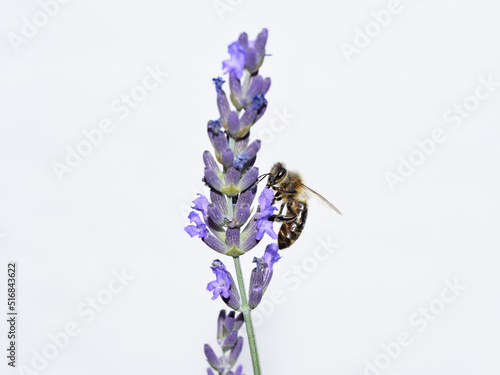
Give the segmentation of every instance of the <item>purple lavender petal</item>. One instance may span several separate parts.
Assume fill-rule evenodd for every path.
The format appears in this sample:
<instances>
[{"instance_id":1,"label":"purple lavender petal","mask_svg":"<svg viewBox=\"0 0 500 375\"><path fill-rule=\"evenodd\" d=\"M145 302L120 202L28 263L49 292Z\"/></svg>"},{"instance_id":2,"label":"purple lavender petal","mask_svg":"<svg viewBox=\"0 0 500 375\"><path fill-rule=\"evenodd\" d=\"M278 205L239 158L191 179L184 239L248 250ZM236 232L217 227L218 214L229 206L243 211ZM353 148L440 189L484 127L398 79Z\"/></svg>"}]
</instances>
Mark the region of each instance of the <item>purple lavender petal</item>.
<instances>
[{"instance_id":1,"label":"purple lavender petal","mask_svg":"<svg viewBox=\"0 0 500 375\"><path fill-rule=\"evenodd\" d=\"M211 368L208 368L207 371L207 375L215 375Z\"/></svg>"},{"instance_id":2,"label":"purple lavender petal","mask_svg":"<svg viewBox=\"0 0 500 375\"><path fill-rule=\"evenodd\" d=\"M197 236L203 239L207 237L209 235L205 225L202 221L198 214L196 212L192 211L188 216L190 222L196 224L194 225L189 225L184 228L184 229L191 237Z\"/></svg>"},{"instance_id":3,"label":"purple lavender petal","mask_svg":"<svg viewBox=\"0 0 500 375\"><path fill-rule=\"evenodd\" d=\"M272 239L276 239L277 237L273 230L273 221L270 221L269 218L277 208L271 205L274 198L274 194L272 190L267 186L262 192L258 200L259 204L257 220L257 230L256 239L260 241L266 232Z\"/></svg>"},{"instance_id":4,"label":"purple lavender petal","mask_svg":"<svg viewBox=\"0 0 500 375\"><path fill-rule=\"evenodd\" d=\"M210 345L206 344L204 346L204 351L208 361L210 365L214 368L219 368L221 365L220 359L217 356L213 350Z\"/></svg>"},{"instance_id":5,"label":"purple lavender petal","mask_svg":"<svg viewBox=\"0 0 500 375\"><path fill-rule=\"evenodd\" d=\"M240 229L238 228L228 228L226 231L226 242L227 248L231 248L234 246L239 249L240 243Z\"/></svg>"},{"instance_id":6,"label":"purple lavender petal","mask_svg":"<svg viewBox=\"0 0 500 375\"><path fill-rule=\"evenodd\" d=\"M194 206L192 208L198 211L202 212L203 216L205 217L207 216L207 212L208 206L210 203L206 197L199 193L196 195L200 196L194 200L193 201Z\"/></svg>"},{"instance_id":7,"label":"purple lavender petal","mask_svg":"<svg viewBox=\"0 0 500 375\"><path fill-rule=\"evenodd\" d=\"M242 375L242 365L239 365L237 368L236 373L233 375Z\"/></svg>"},{"instance_id":8,"label":"purple lavender petal","mask_svg":"<svg viewBox=\"0 0 500 375\"><path fill-rule=\"evenodd\" d=\"M205 227L199 227L199 228L192 225L187 226L183 229L192 237L190 238L197 236L201 238L204 238L207 234L208 233L206 229L206 228L205 224L202 225L205 226Z\"/></svg>"},{"instance_id":9,"label":"purple lavender petal","mask_svg":"<svg viewBox=\"0 0 500 375\"><path fill-rule=\"evenodd\" d=\"M212 235L213 234L208 233L203 239L204 243L211 248L216 251L220 253L225 253L226 249L226 247L224 243L219 239Z\"/></svg>"},{"instance_id":10,"label":"purple lavender petal","mask_svg":"<svg viewBox=\"0 0 500 375\"><path fill-rule=\"evenodd\" d=\"M226 182L225 180L226 186L230 186L231 184L237 187L240 180L241 172L235 168L233 167L231 167L227 170L226 175Z\"/></svg>"},{"instance_id":11,"label":"purple lavender petal","mask_svg":"<svg viewBox=\"0 0 500 375\"><path fill-rule=\"evenodd\" d=\"M268 268L271 270L273 269L273 265L281 258L278 251L278 245L274 243L270 243L272 244L267 245L263 256L264 259Z\"/></svg>"},{"instance_id":12,"label":"purple lavender petal","mask_svg":"<svg viewBox=\"0 0 500 375\"><path fill-rule=\"evenodd\" d=\"M245 173L241 179L239 183L238 187L241 191L245 191L256 183L258 179L259 171L257 167L253 167Z\"/></svg>"},{"instance_id":13,"label":"purple lavender petal","mask_svg":"<svg viewBox=\"0 0 500 375\"><path fill-rule=\"evenodd\" d=\"M206 167L204 171L204 175L205 181L211 187L219 191L221 190L223 186L223 182L215 172L211 169L207 167Z\"/></svg>"},{"instance_id":14,"label":"purple lavender petal","mask_svg":"<svg viewBox=\"0 0 500 375\"><path fill-rule=\"evenodd\" d=\"M238 41L237 41L232 43L232 44L228 46L228 52L230 55L230 59L223 61L222 66L224 70L224 73L228 73L233 74L240 80L243 73L243 69L245 64L245 58L246 52L242 44Z\"/></svg>"},{"instance_id":15,"label":"purple lavender petal","mask_svg":"<svg viewBox=\"0 0 500 375\"><path fill-rule=\"evenodd\" d=\"M231 367L235 364L242 350L243 344L243 337L238 337L238 338L237 342L235 346L232 350L229 355L228 362Z\"/></svg>"},{"instance_id":16,"label":"purple lavender petal","mask_svg":"<svg viewBox=\"0 0 500 375\"><path fill-rule=\"evenodd\" d=\"M256 239L260 241L263 237L266 232L273 240L277 239L277 235L278 234L274 233L273 226L273 222L268 220L258 220L257 223L257 230Z\"/></svg>"},{"instance_id":17,"label":"purple lavender petal","mask_svg":"<svg viewBox=\"0 0 500 375\"><path fill-rule=\"evenodd\" d=\"M211 189L210 194L210 198L211 202L217 206L221 212L223 216L227 216L227 201L225 196L221 193L215 190Z\"/></svg>"},{"instance_id":18,"label":"purple lavender petal","mask_svg":"<svg viewBox=\"0 0 500 375\"><path fill-rule=\"evenodd\" d=\"M212 300L216 299L220 295L226 298L230 298L229 289L232 279L229 273L222 262L218 260L214 260L213 265L211 268L217 279L207 284L206 290L213 292Z\"/></svg>"},{"instance_id":19,"label":"purple lavender petal","mask_svg":"<svg viewBox=\"0 0 500 375\"><path fill-rule=\"evenodd\" d=\"M259 207L263 210L268 206L272 204L274 199L274 192L269 187L265 187L267 188L264 188L260 195L258 200L259 204Z\"/></svg>"}]
</instances>

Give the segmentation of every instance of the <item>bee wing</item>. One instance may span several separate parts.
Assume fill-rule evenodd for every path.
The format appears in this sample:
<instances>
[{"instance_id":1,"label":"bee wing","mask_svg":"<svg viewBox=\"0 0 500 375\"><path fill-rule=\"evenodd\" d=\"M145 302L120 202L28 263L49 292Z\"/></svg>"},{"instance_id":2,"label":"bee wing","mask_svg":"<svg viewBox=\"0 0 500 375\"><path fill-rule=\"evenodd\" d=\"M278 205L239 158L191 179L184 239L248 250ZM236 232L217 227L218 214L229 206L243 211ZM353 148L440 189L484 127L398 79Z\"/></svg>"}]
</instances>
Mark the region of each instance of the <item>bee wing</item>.
<instances>
[{"instance_id":1,"label":"bee wing","mask_svg":"<svg viewBox=\"0 0 500 375\"><path fill-rule=\"evenodd\" d=\"M342 215L342 213L330 202L320 194L313 190L307 186L301 183L301 186L304 188L307 195L313 195L320 199L321 202L325 204L330 208L337 212L338 214Z\"/></svg>"}]
</instances>

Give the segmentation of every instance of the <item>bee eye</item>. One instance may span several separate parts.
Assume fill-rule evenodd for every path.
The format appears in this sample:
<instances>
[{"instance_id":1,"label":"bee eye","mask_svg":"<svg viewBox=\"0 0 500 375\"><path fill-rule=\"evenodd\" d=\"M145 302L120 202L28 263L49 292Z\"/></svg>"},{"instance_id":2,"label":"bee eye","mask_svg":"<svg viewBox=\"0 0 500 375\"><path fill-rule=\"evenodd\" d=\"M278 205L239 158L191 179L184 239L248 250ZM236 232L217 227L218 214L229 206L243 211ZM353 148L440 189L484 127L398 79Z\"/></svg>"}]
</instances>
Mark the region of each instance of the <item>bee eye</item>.
<instances>
[{"instance_id":1,"label":"bee eye","mask_svg":"<svg viewBox=\"0 0 500 375\"><path fill-rule=\"evenodd\" d=\"M278 173L276 177L277 181L278 180L284 177L284 176L286 172L287 171L283 168L281 168Z\"/></svg>"}]
</instances>

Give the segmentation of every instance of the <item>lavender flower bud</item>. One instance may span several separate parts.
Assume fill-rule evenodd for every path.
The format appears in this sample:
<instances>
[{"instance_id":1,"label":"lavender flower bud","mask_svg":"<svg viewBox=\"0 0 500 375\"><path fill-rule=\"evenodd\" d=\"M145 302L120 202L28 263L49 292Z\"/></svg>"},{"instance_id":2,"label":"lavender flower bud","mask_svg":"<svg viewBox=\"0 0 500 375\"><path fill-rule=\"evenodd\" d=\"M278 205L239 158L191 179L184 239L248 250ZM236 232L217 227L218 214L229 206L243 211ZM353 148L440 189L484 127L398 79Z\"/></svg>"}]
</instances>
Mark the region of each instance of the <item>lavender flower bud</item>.
<instances>
[{"instance_id":1,"label":"lavender flower bud","mask_svg":"<svg viewBox=\"0 0 500 375\"><path fill-rule=\"evenodd\" d=\"M221 365L221 361L216 355L214 351L211 347L210 345L206 344L204 346L204 351L208 361L211 366L217 371L219 371Z\"/></svg>"},{"instance_id":2,"label":"lavender flower bud","mask_svg":"<svg viewBox=\"0 0 500 375\"><path fill-rule=\"evenodd\" d=\"M249 291L249 301L248 306L252 309L256 308L260 302L272 278L273 272L273 265L281 258L278 252L278 246L274 243L267 245L263 257L259 258L254 257L253 262L256 263L256 267L252 270Z\"/></svg>"},{"instance_id":3,"label":"lavender flower bud","mask_svg":"<svg viewBox=\"0 0 500 375\"><path fill-rule=\"evenodd\" d=\"M226 169L232 166L234 161L234 153L231 149L227 148L227 149L223 151L221 159L222 164L223 164Z\"/></svg>"},{"instance_id":4,"label":"lavender flower bud","mask_svg":"<svg viewBox=\"0 0 500 375\"><path fill-rule=\"evenodd\" d=\"M235 364L242 350L243 344L243 337L238 337L237 341L233 349L232 349L228 359L228 362L231 367Z\"/></svg>"},{"instance_id":5,"label":"lavender flower bud","mask_svg":"<svg viewBox=\"0 0 500 375\"><path fill-rule=\"evenodd\" d=\"M254 268L251 273L251 276L249 290L249 298L248 305L250 309L256 308L261 301L264 293L263 283L264 283L264 270L258 270L258 268Z\"/></svg>"},{"instance_id":6,"label":"lavender flower bud","mask_svg":"<svg viewBox=\"0 0 500 375\"><path fill-rule=\"evenodd\" d=\"M234 348L237 342L238 338L238 334L236 331L232 331L225 339L223 343L222 348L224 352L230 350Z\"/></svg>"}]
</instances>

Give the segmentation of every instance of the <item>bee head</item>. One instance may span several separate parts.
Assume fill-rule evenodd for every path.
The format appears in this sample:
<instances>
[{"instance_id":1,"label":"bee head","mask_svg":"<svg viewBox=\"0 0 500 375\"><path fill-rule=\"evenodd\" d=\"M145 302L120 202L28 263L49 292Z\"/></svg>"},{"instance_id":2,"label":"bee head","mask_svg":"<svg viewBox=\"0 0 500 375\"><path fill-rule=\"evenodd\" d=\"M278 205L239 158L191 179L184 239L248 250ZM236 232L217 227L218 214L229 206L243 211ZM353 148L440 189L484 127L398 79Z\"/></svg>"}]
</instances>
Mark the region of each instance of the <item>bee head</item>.
<instances>
[{"instance_id":1,"label":"bee head","mask_svg":"<svg viewBox=\"0 0 500 375\"><path fill-rule=\"evenodd\" d=\"M283 163L277 162L279 163L275 163L271 170L269 174L267 185L268 186L272 186L277 184L281 182L285 177L287 173L287 171Z\"/></svg>"}]
</instances>

